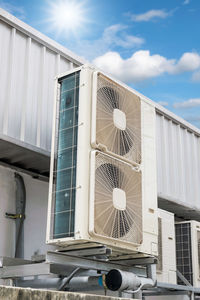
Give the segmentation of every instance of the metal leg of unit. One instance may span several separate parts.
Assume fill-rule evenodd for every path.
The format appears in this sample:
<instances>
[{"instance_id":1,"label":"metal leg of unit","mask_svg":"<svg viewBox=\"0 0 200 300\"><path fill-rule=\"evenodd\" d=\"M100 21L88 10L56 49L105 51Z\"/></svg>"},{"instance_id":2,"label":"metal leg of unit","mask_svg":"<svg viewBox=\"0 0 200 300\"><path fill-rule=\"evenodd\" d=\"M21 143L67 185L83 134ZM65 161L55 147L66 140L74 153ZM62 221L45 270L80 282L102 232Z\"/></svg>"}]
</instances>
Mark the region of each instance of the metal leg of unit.
<instances>
[{"instance_id":1,"label":"metal leg of unit","mask_svg":"<svg viewBox=\"0 0 200 300\"><path fill-rule=\"evenodd\" d=\"M190 300L195 300L194 292L191 292L190 295Z\"/></svg>"},{"instance_id":2,"label":"metal leg of unit","mask_svg":"<svg viewBox=\"0 0 200 300\"><path fill-rule=\"evenodd\" d=\"M121 295L122 299L123 298L133 299L133 294L128 293L124 292L122 292Z\"/></svg>"},{"instance_id":3,"label":"metal leg of unit","mask_svg":"<svg viewBox=\"0 0 200 300\"><path fill-rule=\"evenodd\" d=\"M141 299L142 300L142 291L138 291L140 292L134 293L132 298L135 299Z\"/></svg>"},{"instance_id":4,"label":"metal leg of unit","mask_svg":"<svg viewBox=\"0 0 200 300\"><path fill-rule=\"evenodd\" d=\"M119 297L131 299L142 299L140 300L144 299L142 297L142 291L140 291L136 293L119 292Z\"/></svg>"},{"instance_id":5,"label":"metal leg of unit","mask_svg":"<svg viewBox=\"0 0 200 300\"><path fill-rule=\"evenodd\" d=\"M15 283L13 279L0 279L0 285L11 286L15 286Z\"/></svg>"}]
</instances>

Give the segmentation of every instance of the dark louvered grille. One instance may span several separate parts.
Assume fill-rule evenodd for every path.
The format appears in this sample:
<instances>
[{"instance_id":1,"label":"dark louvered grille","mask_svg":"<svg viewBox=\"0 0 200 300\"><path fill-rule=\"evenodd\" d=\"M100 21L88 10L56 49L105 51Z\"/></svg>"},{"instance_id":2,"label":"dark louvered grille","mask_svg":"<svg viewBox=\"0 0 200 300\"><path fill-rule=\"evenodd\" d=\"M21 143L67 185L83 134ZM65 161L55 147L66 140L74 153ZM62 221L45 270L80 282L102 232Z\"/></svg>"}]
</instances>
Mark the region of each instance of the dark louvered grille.
<instances>
[{"instance_id":1,"label":"dark louvered grille","mask_svg":"<svg viewBox=\"0 0 200 300\"><path fill-rule=\"evenodd\" d=\"M192 261L191 240L191 224L189 223L183 223L181 224L176 224L175 228L176 230L176 253L177 267L178 271L182 273L183 276L187 279L189 283L193 285L193 276ZM181 279L177 276L177 283L182 285L184 284Z\"/></svg>"}]
</instances>

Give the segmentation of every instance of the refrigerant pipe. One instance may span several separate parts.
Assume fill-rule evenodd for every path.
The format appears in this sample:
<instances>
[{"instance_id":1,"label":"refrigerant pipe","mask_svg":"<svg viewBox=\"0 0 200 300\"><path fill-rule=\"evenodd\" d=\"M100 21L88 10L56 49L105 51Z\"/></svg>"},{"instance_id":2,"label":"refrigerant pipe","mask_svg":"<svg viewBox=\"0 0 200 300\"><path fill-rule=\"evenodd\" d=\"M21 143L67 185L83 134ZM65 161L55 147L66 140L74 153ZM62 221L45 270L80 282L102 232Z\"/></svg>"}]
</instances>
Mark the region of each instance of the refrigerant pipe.
<instances>
[{"instance_id":1,"label":"refrigerant pipe","mask_svg":"<svg viewBox=\"0 0 200 300\"><path fill-rule=\"evenodd\" d=\"M152 264L154 265L148 265L147 268L147 277L139 277L133 273L119 270L118 269L114 269L108 272L108 274L104 275L103 274L104 282L104 286L113 291L127 291L131 293L135 293L140 291L142 289L150 288L155 286L156 284L156 265Z\"/></svg>"},{"instance_id":2,"label":"refrigerant pipe","mask_svg":"<svg viewBox=\"0 0 200 300\"><path fill-rule=\"evenodd\" d=\"M113 291L133 293L138 293L140 290L154 287L156 284L156 265L148 265L147 268L147 277L140 277L131 272L127 272L115 269L114 269L103 275L98 277L96 276L84 276L74 277L68 282L66 287L70 289L79 290L100 289L104 289L106 288ZM38 279L32 280L18 280L17 285L22 287L45 288L58 289L62 286L66 284L66 279L56 278L51 278L43 280Z\"/></svg>"}]
</instances>

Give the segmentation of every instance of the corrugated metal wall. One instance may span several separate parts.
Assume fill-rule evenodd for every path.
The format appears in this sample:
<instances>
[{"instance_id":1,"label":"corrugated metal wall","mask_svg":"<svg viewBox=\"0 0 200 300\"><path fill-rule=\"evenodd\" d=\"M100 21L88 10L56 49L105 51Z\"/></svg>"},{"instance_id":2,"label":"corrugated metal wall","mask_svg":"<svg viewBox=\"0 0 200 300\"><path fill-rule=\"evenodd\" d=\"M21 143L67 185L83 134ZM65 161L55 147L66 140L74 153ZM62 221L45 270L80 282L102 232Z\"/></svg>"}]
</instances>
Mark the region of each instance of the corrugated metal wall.
<instances>
[{"instance_id":1,"label":"corrugated metal wall","mask_svg":"<svg viewBox=\"0 0 200 300\"><path fill-rule=\"evenodd\" d=\"M0 85L1 89L0 94L0 134L4 134L48 151L50 151L51 141L51 131L53 108L54 86L54 77L60 73L65 72L69 69L77 66L77 64L73 63L74 59L70 60L69 56L62 54L60 50L52 46L54 50L50 49L51 45L48 47L44 39L44 43L37 41L37 33L34 29L28 32L26 27L31 28L20 21L8 14L4 11L0 9L0 67ZM14 19L16 26L9 22ZM36 39L34 36L36 33Z\"/></svg>"},{"instance_id":2,"label":"corrugated metal wall","mask_svg":"<svg viewBox=\"0 0 200 300\"><path fill-rule=\"evenodd\" d=\"M197 207L200 211L200 138L198 134L193 131L161 113L162 112L157 112L157 167L158 189L158 194L167 199L170 198L176 202L179 202L191 207Z\"/></svg>"},{"instance_id":3,"label":"corrugated metal wall","mask_svg":"<svg viewBox=\"0 0 200 300\"><path fill-rule=\"evenodd\" d=\"M54 76L82 64L83 60L60 45L51 40L40 33L3 10L0 9L0 88L0 133L48 151L50 151L51 143L51 135L54 89ZM179 117L170 117L170 112L159 106L157 113L157 163L158 185L158 195L165 199L169 198L186 205L200 209L200 144L199 136L192 125L184 126Z\"/></svg>"}]
</instances>

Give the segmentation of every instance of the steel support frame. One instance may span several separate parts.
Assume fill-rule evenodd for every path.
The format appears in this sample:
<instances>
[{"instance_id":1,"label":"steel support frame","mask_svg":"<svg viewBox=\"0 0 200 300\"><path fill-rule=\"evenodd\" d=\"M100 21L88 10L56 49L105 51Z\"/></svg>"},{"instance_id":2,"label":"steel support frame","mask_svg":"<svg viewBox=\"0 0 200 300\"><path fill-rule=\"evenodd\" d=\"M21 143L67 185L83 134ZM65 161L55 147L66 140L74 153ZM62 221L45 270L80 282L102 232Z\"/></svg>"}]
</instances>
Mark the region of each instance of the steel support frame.
<instances>
[{"instance_id":1,"label":"steel support frame","mask_svg":"<svg viewBox=\"0 0 200 300\"><path fill-rule=\"evenodd\" d=\"M49 251L44 257L44 262L35 262L28 260L7 258L5 257L0 257L0 279L14 279L31 276L50 275L57 275L68 276L74 269L78 268L82 269L81 274L85 276L85 274L102 274L114 269L118 269L129 272L132 272L140 276L146 277L147 273L145 267L147 267L155 262L155 258L143 258L121 261L109 261L98 259L101 255L108 254L110 250L103 248L95 248L93 252L90 248L90 252L82 250L80 254L79 250L75 251L60 252L54 251ZM191 286L183 286L158 282L156 287L143 291L143 300L147 296L174 295L189 295L191 300L195 300L195 295L200 295L200 288L195 288ZM137 267L134 265L139 265L142 267ZM78 256L79 254L86 256Z\"/></svg>"},{"instance_id":2,"label":"steel support frame","mask_svg":"<svg viewBox=\"0 0 200 300\"><path fill-rule=\"evenodd\" d=\"M76 256L64 253L49 251L46 256L46 262L66 266L70 266L79 267L83 269L90 269L102 271L107 272L111 270L112 269L118 269L129 272L133 272L138 275L142 276L146 275L144 269L140 268L137 268L133 266L129 266L122 263L117 263L109 261L106 261L98 259L89 258Z\"/></svg>"},{"instance_id":3,"label":"steel support frame","mask_svg":"<svg viewBox=\"0 0 200 300\"><path fill-rule=\"evenodd\" d=\"M100 273L105 273L112 269L118 269L129 272L133 272L140 276L146 276L145 269L127 265L122 263L117 263L89 257L82 257L73 254L58 252L49 251L46 255L44 262L36 262L20 259L1 257L0 260L0 278L5 279L11 278L14 279L22 277L42 275L47 275L54 274L66 276L73 271L77 267L87 272L90 270L95 270ZM103 251L101 249L99 254L100 254L109 252L107 250ZM96 248L94 254L97 255L97 250ZM90 251L90 256L92 256L92 252Z\"/></svg>"}]
</instances>

